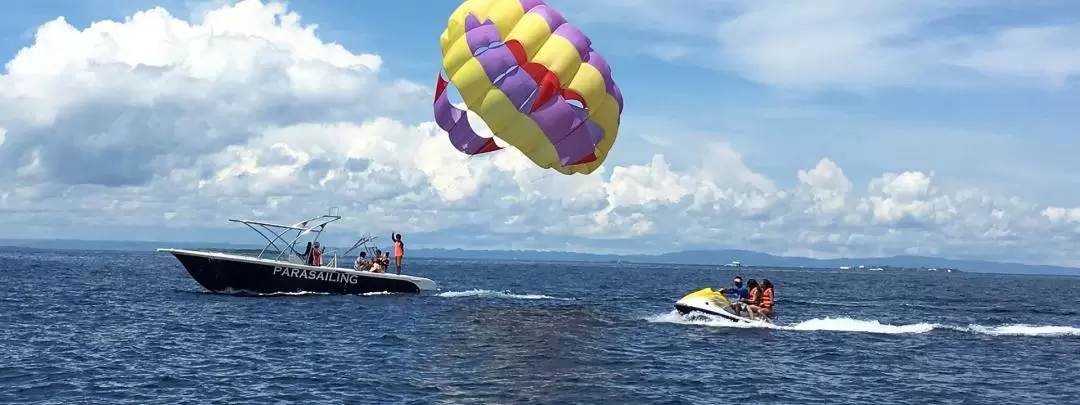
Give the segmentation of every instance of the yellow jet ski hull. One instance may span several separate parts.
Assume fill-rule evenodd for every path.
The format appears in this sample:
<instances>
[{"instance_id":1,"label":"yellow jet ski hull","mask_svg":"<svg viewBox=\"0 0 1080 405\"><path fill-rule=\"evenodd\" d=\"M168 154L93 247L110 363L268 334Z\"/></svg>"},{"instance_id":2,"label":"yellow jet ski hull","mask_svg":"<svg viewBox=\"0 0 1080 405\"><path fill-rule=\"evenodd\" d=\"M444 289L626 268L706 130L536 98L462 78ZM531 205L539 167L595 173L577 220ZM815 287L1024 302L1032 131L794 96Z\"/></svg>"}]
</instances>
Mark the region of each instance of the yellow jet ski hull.
<instances>
[{"instance_id":1,"label":"yellow jet ski hull","mask_svg":"<svg viewBox=\"0 0 1080 405\"><path fill-rule=\"evenodd\" d=\"M683 297L674 304L676 310L683 315L698 313L720 317L731 321L752 323L769 322L769 319L752 319L744 312L737 315L732 307L732 303L721 293L710 288L705 288L689 294Z\"/></svg>"}]
</instances>

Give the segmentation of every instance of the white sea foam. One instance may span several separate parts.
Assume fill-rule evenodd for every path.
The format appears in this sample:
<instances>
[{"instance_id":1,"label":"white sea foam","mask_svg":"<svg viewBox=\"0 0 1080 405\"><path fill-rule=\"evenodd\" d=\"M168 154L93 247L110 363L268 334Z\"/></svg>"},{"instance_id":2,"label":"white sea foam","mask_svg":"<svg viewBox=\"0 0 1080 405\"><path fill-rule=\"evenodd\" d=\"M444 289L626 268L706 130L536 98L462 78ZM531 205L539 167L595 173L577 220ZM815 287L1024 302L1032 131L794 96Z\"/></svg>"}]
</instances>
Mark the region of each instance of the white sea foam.
<instances>
[{"instance_id":1,"label":"white sea foam","mask_svg":"<svg viewBox=\"0 0 1080 405\"><path fill-rule=\"evenodd\" d=\"M762 322L756 323L738 323L719 318L699 316L684 316L675 311L648 317L649 322L732 328L764 328L791 331L826 331L889 334L914 334L925 333L937 330L950 330L960 332L997 336L1080 336L1080 328L1067 326L1012 324L994 326L974 325L951 325L931 323L917 323L901 325L884 324L875 320L862 320L844 317L838 318L829 317L812 319L789 325L774 325Z\"/></svg>"},{"instance_id":2,"label":"white sea foam","mask_svg":"<svg viewBox=\"0 0 1080 405\"><path fill-rule=\"evenodd\" d=\"M441 297L450 298L476 297L487 298L519 299L534 300L546 299L551 300L574 300L570 298L563 298L537 294L516 294L505 291L498 291L478 289L463 291L454 291L444 292L436 295Z\"/></svg>"},{"instance_id":3,"label":"white sea foam","mask_svg":"<svg viewBox=\"0 0 1080 405\"><path fill-rule=\"evenodd\" d=\"M391 295L396 294L390 292L384 291L380 291L382 292L374 292L364 293L360 295L367 296L376 296L387 295Z\"/></svg>"},{"instance_id":4,"label":"white sea foam","mask_svg":"<svg viewBox=\"0 0 1080 405\"><path fill-rule=\"evenodd\" d=\"M328 295L331 293L325 292L311 292L307 291L287 292L261 293L242 289L227 288L217 293L231 295L254 296L265 296L269 297L280 296L299 296L322 295Z\"/></svg>"}]
</instances>

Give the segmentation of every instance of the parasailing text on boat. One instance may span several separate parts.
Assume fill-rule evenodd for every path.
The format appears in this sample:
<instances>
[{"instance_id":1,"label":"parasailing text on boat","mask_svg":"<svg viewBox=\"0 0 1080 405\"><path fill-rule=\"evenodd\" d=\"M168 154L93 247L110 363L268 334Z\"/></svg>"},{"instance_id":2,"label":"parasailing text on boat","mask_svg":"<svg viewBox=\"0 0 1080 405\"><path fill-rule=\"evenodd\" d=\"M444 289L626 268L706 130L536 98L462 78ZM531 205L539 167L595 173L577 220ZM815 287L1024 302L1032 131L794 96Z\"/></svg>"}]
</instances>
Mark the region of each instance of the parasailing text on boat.
<instances>
[{"instance_id":1,"label":"parasailing text on boat","mask_svg":"<svg viewBox=\"0 0 1080 405\"><path fill-rule=\"evenodd\" d=\"M273 274L288 277L312 280L356 284L359 282L359 275L339 272L296 268L280 266L275 266L273 270Z\"/></svg>"}]
</instances>

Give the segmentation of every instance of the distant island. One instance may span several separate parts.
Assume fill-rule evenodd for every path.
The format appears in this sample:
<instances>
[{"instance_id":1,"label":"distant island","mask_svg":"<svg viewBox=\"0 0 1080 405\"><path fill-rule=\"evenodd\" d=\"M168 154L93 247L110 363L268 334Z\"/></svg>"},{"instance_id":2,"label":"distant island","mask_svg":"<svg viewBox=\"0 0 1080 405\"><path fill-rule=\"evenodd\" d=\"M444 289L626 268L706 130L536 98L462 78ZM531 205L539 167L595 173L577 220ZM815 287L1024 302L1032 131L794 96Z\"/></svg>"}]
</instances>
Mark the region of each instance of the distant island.
<instances>
[{"instance_id":1,"label":"distant island","mask_svg":"<svg viewBox=\"0 0 1080 405\"><path fill-rule=\"evenodd\" d=\"M858 271L921 271L1066 275L1080 276L1080 268L1060 266L1001 262L983 260L959 259L904 255L897 256L830 259L818 259L802 257L779 256L755 251L731 249L711 250L691 250L650 255L643 254L629 255L580 253L556 251L518 250L478 250L427 248L410 248L407 255L416 258L491 260L652 263L744 267L831 269ZM124 241L61 240L30 240L0 239L0 246L61 250L102 250L147 251L161 247L231 249L260 249L263 245L216 243Z\"/></svg>"},{"instance_id":2,"label":"distant island","mask_svg":"<svg viewBox=\"0 0 1080 405\"><path fill-rule=\"evenodd\" d=\"M417 257L487 260L560 261L595 262L653 263L734 267L800 268L807 269L833 269L857 271L922 271L1061 275L1080 275L1080 268L1072 267L930 257L906 255L883 257L828 259L782 256L753 251L732 249L679 251L653 255L633 255L599 254L553 251L513 250L419 249L410 249L410 254Z\"/></svg>"}]
</instances>

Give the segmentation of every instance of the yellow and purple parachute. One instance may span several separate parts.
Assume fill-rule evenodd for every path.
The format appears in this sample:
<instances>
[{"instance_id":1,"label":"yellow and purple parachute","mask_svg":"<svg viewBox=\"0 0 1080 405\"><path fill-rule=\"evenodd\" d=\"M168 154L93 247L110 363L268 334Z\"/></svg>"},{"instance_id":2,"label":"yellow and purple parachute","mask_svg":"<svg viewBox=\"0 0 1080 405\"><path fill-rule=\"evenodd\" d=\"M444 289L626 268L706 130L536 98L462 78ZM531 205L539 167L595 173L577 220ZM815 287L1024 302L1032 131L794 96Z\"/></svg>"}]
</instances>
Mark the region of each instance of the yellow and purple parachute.
<instances>
[{"instance_id":1,"label":"yellow and purple parachute","mask_svg":"<svg viewBox=\"0 0 1080 405\"><path fill-rule=\"evenodd\" d=\"M541 168L553 168L562 174L591 173L602 164L616 139L623 107L622 94L612 78L609 64L592 48L590 39L565 20L557 11L540 0L465 0L450 16L447 28L441 35L442 67L451 83L456 87L468 109L483 120L495 136L518 149ZM440 73L434 103L434 113L437 124L447 132L454 147L471 156L501 149L493 139L480 136L470 125L467 112L452 105L446 94L447 82Z\"/></svg>"}]
</instances>

